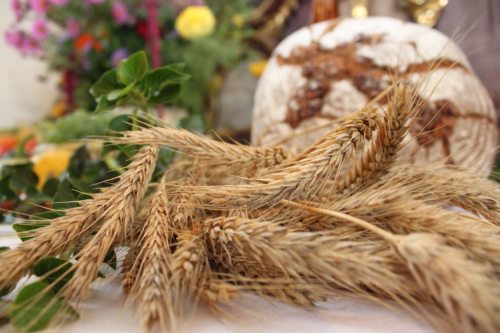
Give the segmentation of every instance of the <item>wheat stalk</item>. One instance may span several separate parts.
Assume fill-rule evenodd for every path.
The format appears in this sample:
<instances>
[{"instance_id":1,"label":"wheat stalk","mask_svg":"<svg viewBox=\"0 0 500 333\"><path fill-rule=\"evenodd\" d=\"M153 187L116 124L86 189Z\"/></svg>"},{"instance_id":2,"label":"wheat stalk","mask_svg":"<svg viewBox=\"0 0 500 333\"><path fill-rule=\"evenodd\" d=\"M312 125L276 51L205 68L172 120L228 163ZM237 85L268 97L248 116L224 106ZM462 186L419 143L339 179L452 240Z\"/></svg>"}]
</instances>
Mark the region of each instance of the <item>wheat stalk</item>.
<instances>
[{"instance_id":1,"label":"wheat stalk","mask_svg":"<svg viewBox=\"0 0 500 333\"><path fill-rule=\"evenodd\" d=\"M138 245L137 254L131 268L134 273L135 277L130 288L131 292L139 306L139 310L142 326L150 330L156 325L164 329L167 318L166 311L171 311L168 307L168 298L170 297L168 285L168 280L171 269L171 249L170 251L172 232L169 223L169 207L165 197L165 192L166 180L164 178L152 199L148 209L148 213L138 240Z\"/></svg>"},{"instance_id":2,"label":"wheat stalk","mask_svg":"<svg viewBox=\"0 0 500 333\"><path fill-rule=\"evenodd\" d=\"M385 181L369 187L353 196L339 197L324 205L332 210L342 212L366 220L392 232L406 234L414 232L430 232L442 235L446 240L448 244L463 249L476 259L491 264L492 268L500 274L500 240L497 227L482 220L461 212L457 212L414 198L405 187L388 185ZM316 230L329 230L339 227L339 220L328 216L312 216L303 219L303 224Z\"/></svg>"},{"instance_id":3,"label":"wheat stalk","mask_svg":"<svg viewBox=\"0 0 500 333\"><path fill-rule=\"evenodd\" d=\"M119 137L111 137L107 138L108 141L116 143L137 144L145 144L166 145L188 155L214 165L222 165L235 171L242 172L242 167L247 171L253 172L261 168L266 168L280 164L287 160L288 156L288 152L282 147L276 147L264 148L245 146L238 144L231 144L218 141L203 136L197 135L186 130L168 127L151 127L145 128L140 131L133 131L123 132L123 135Z\"/></svg>"},{"instance_id":4,"label":"wheat stalk","mask_svg":"<svg viewBox=\"0 0 500 333\"><path fill-rule=\"evenodd\" d=\"M206 235L212 258L229 271L238 274L248 274L255 271L258 277L278 278L289 283L311 284L328 288L324 293L327 294L338 289L348 290L370 299L377 295L380 301L388 298L404 304L417 304L415 298L420 293L408 285L394 260L388 257L387 247L380 243L340 241L327 233L289 232L286 228L270 222L239 218L218 218L208 220L204 223ZM240 262L244 264L243 268L239 267Z\"/></svg>"},{"instance_id":5,"label":"wheat stalk","mask_svg":"<svg viewBox=\"0 0 500 333\"><path fill-rule=\"evenodd\" d=\"M418 167L404 165L393 168L391 173L382 179L380 183L386 183L385 187L392 187L405 186L411 194L417 198L433 203L447 203L451 205L460 207L470 212L484 217L490 222L500 226L500 190L497 185L491 181L475 176L450 166L431 165L427 167Z\"/></svg>"},{"instance_id":6,"label":"wheat stalk","mask_svg":"<svg viewBox=\"0 0 500 333\"><path fill-rule=\"evenodd\" d=\"M336 178L344 164L351 159L356 151L363 146L366 137L370 137L370 133L374 130L375 124L371 114L362 111L346 116L343 122L344 126L334 130L310 148L289 162L269 169L260 177L251 179L248 184L236 185L206 186L184 186L181 191L195 197L207 208L214 209L227 209L235 206L253 209L266 206L271 207L277 204L284 198L306 198L312 195L322 187L325 179Z\"/></svg>"},{"instance_id":7,"label":"wheat stalk","mask_svg":"<svg viewBox=\"0 0 500 333\"><path fill-rule=\"evenodd\" d=\"M0 254L0 263L5 267L11 267L11 269L0 271L0 288L15 284L16 281L29 271L30 267L40 259L46 256L59 254L72 246L77 239L97 225L101 223L103 215L112 210L113 205L120 201L122 194L130 185L130 181L133 180L141 165L132 163L115 184L108 188L104 188L100 193L93 195L92 199L80 201L78 207L73 208L66 210L64 216L48 221L50 224L36 230L30 234L33 238L20 244L18 247Z\"/></svg>"},{"instance_id":8,"label":"wheat stalk","mask_svg":"<svg viewBox=\"0 0 500 333\"><path fill-rule=\"evenodd\" d=\"M156 162L159 150L158 146L149 146L142 148L135 156L129 168L136 172L128 175L128 186L124 191L120 193L122 199L114 204L105 215L105 221L96 234L81 251L77 254L78 262L73 266L75 270L74 274L72 278L65 287L65 294L70 299L77 299L85 296L91 283L97 275L99 268L111 246L115 240L126 235L129 224L135 218L137 209L148 187Z\"/></svg>"},{"instance_id":9,"label":"wheat stalk","mask_svg":"<svg viewBox=\"0 0 500 333\"><path fill-rule=\"evenodd\" d=\"M420 233L411 234L406 236L399 236L379 228L370 223L355 217L342 213L309 206L285 200L284 204L302 208L316 214L328 215L357 225L373 232L391 243L394 250L407 266L420 287L425 291L431 294L437 303L457 326L457 331L468 332L495 332L500 324L497 315L500 305L500 288L497 282L489 278L487 267L466 257L464 251L447 245L442 237L436 234Z\"/></svg>"}]
</instances>

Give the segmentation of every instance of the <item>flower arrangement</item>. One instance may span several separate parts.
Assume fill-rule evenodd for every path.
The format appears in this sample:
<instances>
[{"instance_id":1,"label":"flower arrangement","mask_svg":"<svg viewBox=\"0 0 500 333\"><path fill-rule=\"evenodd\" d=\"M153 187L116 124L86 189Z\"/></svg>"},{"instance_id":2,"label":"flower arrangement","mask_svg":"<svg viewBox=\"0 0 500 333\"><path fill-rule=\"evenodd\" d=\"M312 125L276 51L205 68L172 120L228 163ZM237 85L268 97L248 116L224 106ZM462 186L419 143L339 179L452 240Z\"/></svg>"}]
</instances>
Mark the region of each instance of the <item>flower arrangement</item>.
<instances>
[{"instance_id":1,"label":"flower arrangement","mask_svg":"<svg viewBox=\"0 0 500 333\"><path fill-rule=\"evenodd\" d=\"M162 63L185 62L188 71L194 74L177 104L195 113L201 113L209 100L219 73L230 68L250 52L243 40L251 34L251 30L243 25L242 18L250 13L251 8L247 0L201 1L131 0L11 0L15 21L5 33L6 41L24 55L38 57L47 61L49 68L62 73L61 88L64 98L57 104L59 113L63 104L65 114L78 108L93 109L94 100L87 90L105 71L115 67L130 54L143 49L149 50L154 65L158 66Z\"/></svg>"}]
</instances>

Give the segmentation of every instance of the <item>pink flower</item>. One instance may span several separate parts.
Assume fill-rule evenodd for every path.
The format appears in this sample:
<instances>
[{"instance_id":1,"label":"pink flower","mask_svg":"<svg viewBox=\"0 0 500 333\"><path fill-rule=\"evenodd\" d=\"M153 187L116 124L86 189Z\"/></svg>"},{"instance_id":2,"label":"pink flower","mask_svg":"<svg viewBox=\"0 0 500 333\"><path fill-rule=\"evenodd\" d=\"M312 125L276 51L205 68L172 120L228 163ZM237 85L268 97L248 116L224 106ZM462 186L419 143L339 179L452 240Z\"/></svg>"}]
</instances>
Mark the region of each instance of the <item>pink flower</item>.
<instances>
[{"instance_id":1,"label":"pink flower","mask_svg":"<svg viewBox=\"0 0 500 333\"><path fill-rule=\"evenodd\" d=\"M37 40L42 41L48 38L49 32L49 31L46 19L39 18L34 21L32 28L32 36Z\"/></svg>"},{"instance_id":2,"label":"pink flower","mask_svg":"<svg viewBox=\"0 0 500 333\"><path fill-rule=\"evenodd\" d=\"M55 5L56 6L62 6L66 5L69 1L70 0L49 0L51 4Z\"/></svg>"},{"instance_id":3,"label":"pink flower","mask_svg":"<svg viewBox=\"0 0 500 333\"><path fill-rule=\"evenodd\" d=\"M80 35L81 29L80 23L75 19L73 18L69 18L66 23L66 29L69 37L74 38Z\"/></svg>"},{"instance_id":4,"label":"pink flower","mask_svg":"<svg viewBox=\"0 0 500 333\"><path fill-rule=\"evenodd\" d=\"M20 49L23 41L24 35L25 34L21 31L17 30L10 30L6 31L4 36L7 44L18 49Z\"/></svg>"},{"instance_id":5,"label":"pink flower","mask_svg":"<svg viewBox=\"0 0 500 333\"><path fill-rule=\"evenodd\" d=\"M118 24L125 24L130 22L131 21L131 17L126 6L120 1L115 1L112 6L112 13L115 20Z\"/></svg>"},{"instance_id":6,"label":"pink flower","mask_svg":"<svg viewBox=\"0 0 500 333\"><path fill-rule=\"evenodd\" d=\"M14 13L16 20L19 21L24 13L24 7L21 1L19 0L11 0L11 7Z\"/></svg>"},{"instance_id":7,"label":"pink flower","mask_svg":"<svg viewBox=\"0 0 500 333\"><path fill-rule=\"evenodd\" d=\"M22 43L20 49L22 53L28 54L41 55L42 48L40 42L37 40L25 35L22 41Z\"/></svg>"},{"instance_id":8,"label":"pink flower","mask_svg":"<svg viewBox=\"0 0 500 333\"><path fill-rule=\"evenodd\" d=\"M25 32L17 30L10 30L5 33L5 37L7 44L11 45L24 54L30 54L41 55L42 48L40 42L32 37L27 35Z\"/></svg>"},{"instance_id":9,"label":"pink flower","mask_svg":"<svg viewBox=\"0 0 500 333\"><path fill-rule=\"evenodd\" d=\"M30 0L30 8L36 13L42 15L46 13L48 9L48 0Z\"/></svg>"}]
</instances>

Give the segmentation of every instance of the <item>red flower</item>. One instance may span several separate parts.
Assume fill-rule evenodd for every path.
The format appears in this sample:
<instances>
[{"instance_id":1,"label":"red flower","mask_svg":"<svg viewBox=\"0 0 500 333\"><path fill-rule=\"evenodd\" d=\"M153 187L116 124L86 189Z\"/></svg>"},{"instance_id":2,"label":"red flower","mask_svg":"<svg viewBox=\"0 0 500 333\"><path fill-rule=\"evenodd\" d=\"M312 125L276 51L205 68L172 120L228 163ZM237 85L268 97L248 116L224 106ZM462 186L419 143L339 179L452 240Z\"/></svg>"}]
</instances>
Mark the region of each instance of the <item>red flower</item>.
<instances>
[{"instance_id":1,"label":"red flower","mask_svg":"<svg viewBox=\"0 0 500 333\"><path fill-rule=\"evenodd\" d=\"M30 156L32 155L36 147L37 143L36 139L30 139L25 143L24 148L24 150L27 155Z\"/></svg>"},{"instance_id":2,"label":"red flower","mask_svg":"<svg viewBox=\"0 0 500 333\"><path fill-rule=\"evenodd\" d=\"M12 200L8 200L10 201L6 201L0 202L0 211L6 212L4 211L11 211L14 207L14 203L16 203Z\"/></svg>"},{"instance_id":3,"label":"red flower","mask_svg":"<svg viewBox=\"0 0 500 333\"><path fill-rule=\"evenodd\" d=\"M136 31L139 36L144 39L147 39L148 37L148 28L147 21L143 20L138 20L137 24L136 25ZM158 27L160 31L160 35L163 35L165 31L166 30L159 25L158 26Z\"/></svg>"},{"instance_id":4,"label":"red flower","mask_svg":"<svg viewBox=\"0 0 500 333\"><path fill-rule=\"evenodd\" d=\"M141 38L146 39L148 34L147 29L147 25L146 21L142 20L139 20L136 26L136 30L138 34Z\"/></svg>"}]
</instances>

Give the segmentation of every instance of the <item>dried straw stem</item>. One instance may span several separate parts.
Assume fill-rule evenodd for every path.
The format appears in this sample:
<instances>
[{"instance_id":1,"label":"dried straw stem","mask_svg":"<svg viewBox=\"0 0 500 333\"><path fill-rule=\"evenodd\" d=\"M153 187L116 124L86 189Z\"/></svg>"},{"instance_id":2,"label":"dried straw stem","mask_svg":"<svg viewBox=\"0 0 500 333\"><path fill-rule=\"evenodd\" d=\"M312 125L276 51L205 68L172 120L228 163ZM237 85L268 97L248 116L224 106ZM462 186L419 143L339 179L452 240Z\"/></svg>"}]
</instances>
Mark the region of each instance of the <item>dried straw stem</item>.
<instances>
[{"instance_id":1,"label":"dried straw stem","mask_svg":"<svg viewBox=\"0 0 500 333\"><path fill-rule=\"evenodd\" d=\"M137 209L149 185L159 151L159 146L148 146L143 148L135 155L130 167L135 173L129 175L128 183L128 187L121 192L121 200L117 201L108 211L105 216L106 220L96 234L78 254L78 262L74 265L75 271L73 276L66 286L65 294L70 299L77 299L85 296L91 283L97 275L99 268L111 246L116 239L126 236L129 225L136 215Z\"/></svg>"}]
</instances>

